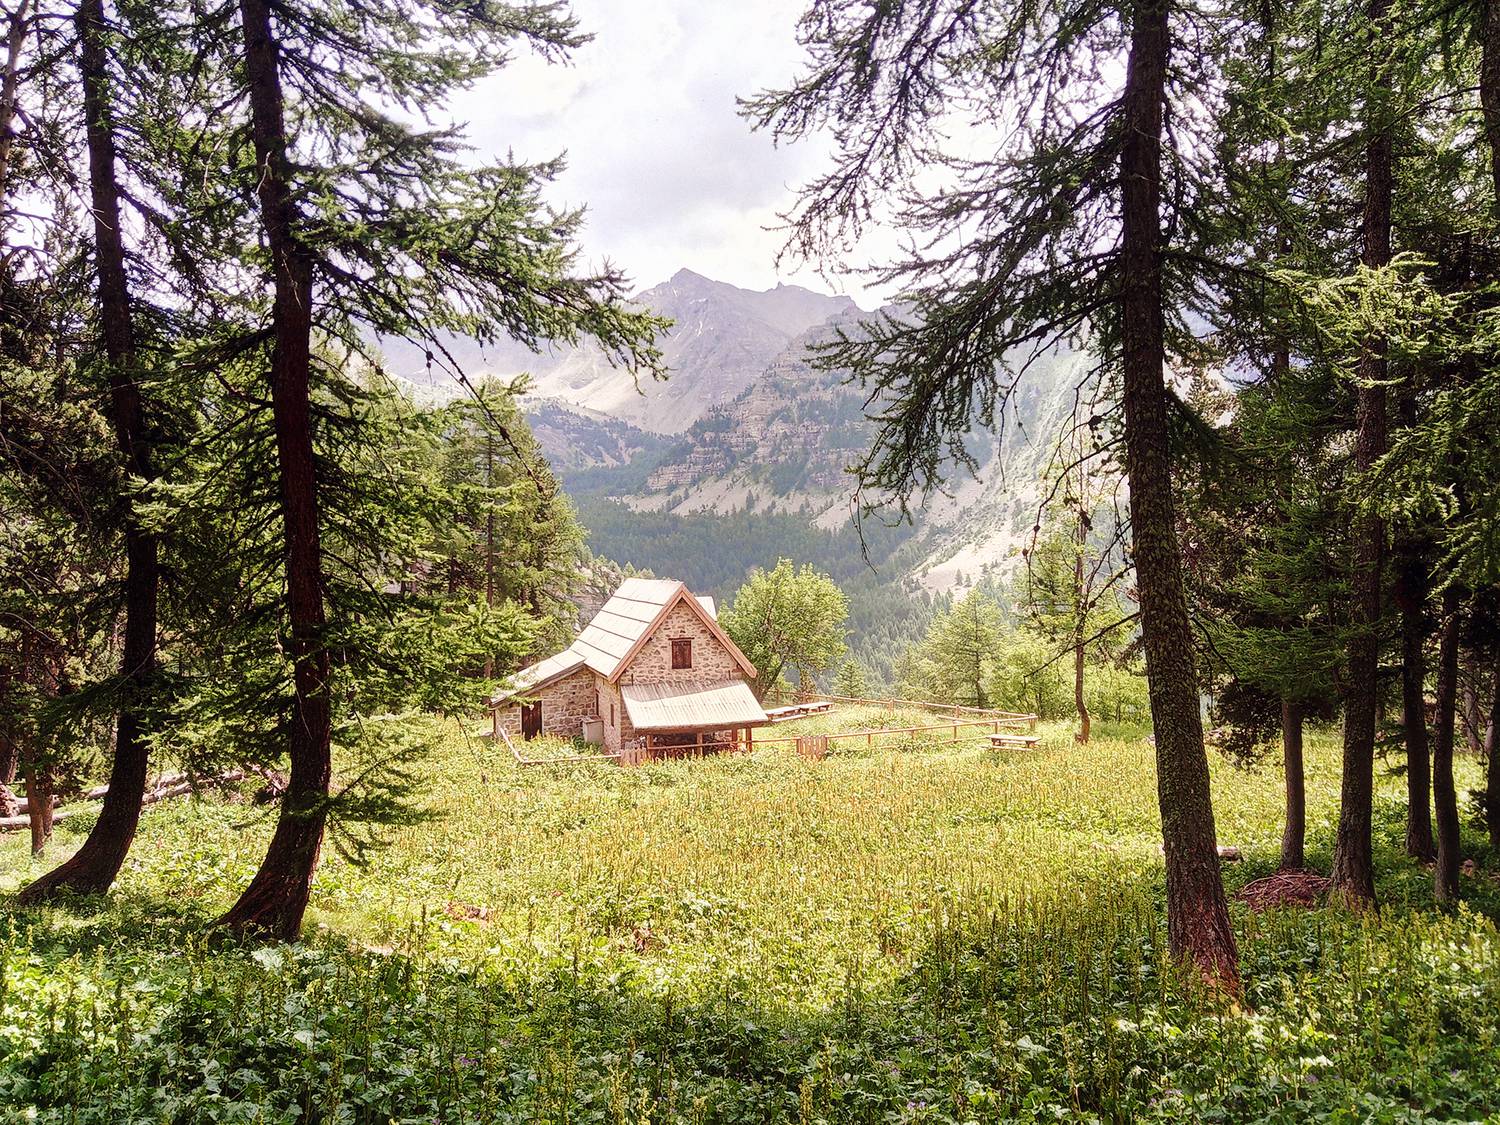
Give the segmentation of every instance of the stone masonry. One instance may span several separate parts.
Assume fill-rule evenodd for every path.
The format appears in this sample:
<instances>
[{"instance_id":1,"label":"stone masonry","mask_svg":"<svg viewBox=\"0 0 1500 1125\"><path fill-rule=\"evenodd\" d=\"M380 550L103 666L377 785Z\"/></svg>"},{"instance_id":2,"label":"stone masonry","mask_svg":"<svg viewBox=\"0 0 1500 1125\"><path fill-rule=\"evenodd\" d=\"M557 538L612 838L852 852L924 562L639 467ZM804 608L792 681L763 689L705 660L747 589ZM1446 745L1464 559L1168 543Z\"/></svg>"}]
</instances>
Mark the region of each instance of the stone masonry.
<instances>
[{"instance_id":1,"label":"stone masonry","mask_svg":"<svg viewBox=\"0 0 1500 1125\"><path fill-rule=\"evenodd\" d=\"M622 683L642 684L697 681L711 682L743 678L743 671L726 648L718 641L691 608L680 604L674 608L641 648L620 679ZM674 671L671 666L671 639L688 638L692 640L692 668Z\"/></svg>"}]
</instances>

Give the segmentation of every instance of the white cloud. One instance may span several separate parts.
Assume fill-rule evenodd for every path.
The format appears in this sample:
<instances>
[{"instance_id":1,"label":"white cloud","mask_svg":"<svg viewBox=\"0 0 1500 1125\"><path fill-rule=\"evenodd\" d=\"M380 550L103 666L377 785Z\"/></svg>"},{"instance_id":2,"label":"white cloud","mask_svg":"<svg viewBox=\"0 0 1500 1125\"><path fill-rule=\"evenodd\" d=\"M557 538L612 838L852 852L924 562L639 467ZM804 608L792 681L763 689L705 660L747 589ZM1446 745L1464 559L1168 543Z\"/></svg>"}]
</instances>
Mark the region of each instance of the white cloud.
<instances>
[{"instance_id":1,"label":"white cloud","mask_svg":"<svg viewBox=\"0 0 1500 1125\"><path fill-rule=\"evenodd\" d=\"M657 283L683 266L745 287L764 288L786 280L827 289L811 268L776 271L775 258L784 236L764 229L793 201L793 187L819 168L827 149L816 141L777 149L767 135L754 133L737 112L734 98L789 81L802 61L794 30L805 0L760 0L751 4L698 0L573 0L573 10L593 40L575 53L570 66L549 65L524 55L454 105L481 159L513 152L521 159L544 159L566 151L569 167L556 186L554 203L589 207L583 240L586 256L594 262L607 257L624 268L641 288ZM876 298L851 281L846 290L867 305Z\"/></svg>"}]
</instances>

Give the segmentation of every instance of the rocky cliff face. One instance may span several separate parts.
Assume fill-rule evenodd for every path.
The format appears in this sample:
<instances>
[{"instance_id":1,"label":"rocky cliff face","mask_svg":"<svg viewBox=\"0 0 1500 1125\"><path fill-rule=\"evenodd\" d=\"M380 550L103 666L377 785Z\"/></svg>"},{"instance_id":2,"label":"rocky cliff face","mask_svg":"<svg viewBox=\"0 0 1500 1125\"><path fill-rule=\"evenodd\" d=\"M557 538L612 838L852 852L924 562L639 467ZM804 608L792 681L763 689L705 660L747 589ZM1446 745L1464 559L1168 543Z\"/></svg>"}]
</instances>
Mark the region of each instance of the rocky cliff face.
<instances>
[{"instance_id":1,"label":"rocky cliff face","mask_svg":"<svg viewBox=\"0 0 1500 1125\"><path fill-rule=\"evenodd\" d=\"M644 511L720 514L743 511L794 513L829 531L847 523L853 514L853 481L846 469L870 448L873 437L863 389L811 366L807 348L830 333L834 322L852 326L862 314L852 301L792 286L754 293L683 270L635 299L676 321L662 348L672 373L669 381L637 387L628 375L610 367L596 349L582 348L547 356L494 348L466 358L499 375L530 371L535 380L525 408L542 447L570 484ZM1041 488L1058 434L1072 411L1075 387L1087 370L1087 357L1061 352L1031 368L996 431L968 435L967 446L979 465L975 475L955 466L946 492L913 500L912 513L924 555L908 576L935 592L1013 564L1037 517ZM594 544L607 555L609 543Z\"/></svg>"},{"instance_id":2,"label":"rocky cliff face","mask_svg":"<svg viewBox=\"0 0 1500 1125\"><path fill-rule=\"evenodd\" d=\"M680 434L715 406L730 401L753 382L795 338L812 327L856 308L850 299L819 294L797 286L782 286L763 292L744 290L682 269L667 282L642 292L634 302L674 320L661 346L670 373L667 381L636 381L610 365L596 348L583 347L558 357L553 363L532 365L535 381L530 397L599 413L647 431L665 434Z\"/></svg>"}]
</instances>

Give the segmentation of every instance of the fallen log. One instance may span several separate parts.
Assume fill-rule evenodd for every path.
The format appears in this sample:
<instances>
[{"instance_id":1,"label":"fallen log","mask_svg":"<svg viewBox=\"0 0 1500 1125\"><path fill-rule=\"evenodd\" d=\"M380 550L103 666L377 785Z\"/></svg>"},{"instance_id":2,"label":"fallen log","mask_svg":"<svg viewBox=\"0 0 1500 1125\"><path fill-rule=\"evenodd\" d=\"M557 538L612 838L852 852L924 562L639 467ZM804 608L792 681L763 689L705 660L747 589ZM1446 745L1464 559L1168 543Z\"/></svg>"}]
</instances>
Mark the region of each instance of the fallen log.
<instances>
[{"instance_id":1,"label":"fallen log","mask_svg":"<svg viewBox=\"0 0 1500 1125\"><path fill-rule=\"evenodd\" d=\"M248 775L246 770L233 770L195 783L185 774L168 775L159 780L155 786L147 790L143 797L143 805L153 804L163 800L186 795L200 788L231 783L242 780ZM55 810L53 814L54 823L90 810L79 807L84 803L101 799L108 791L108 786L99 786L85 792L81 799ZM29 817L25 814L29 806L21 800L22 815L0 817L0 832L29 828Z\"/></svg>"}]
</instances>

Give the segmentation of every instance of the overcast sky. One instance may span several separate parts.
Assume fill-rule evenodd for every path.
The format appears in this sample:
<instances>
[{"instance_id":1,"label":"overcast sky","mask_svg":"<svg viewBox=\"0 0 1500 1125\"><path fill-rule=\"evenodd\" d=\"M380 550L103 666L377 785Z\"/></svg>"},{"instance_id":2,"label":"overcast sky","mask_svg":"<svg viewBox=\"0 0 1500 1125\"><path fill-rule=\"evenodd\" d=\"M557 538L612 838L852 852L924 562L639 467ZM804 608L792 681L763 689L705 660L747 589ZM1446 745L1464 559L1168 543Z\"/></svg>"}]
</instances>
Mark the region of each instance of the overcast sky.
<instances>
[{"instance_id":1,"label":"overcast sky","mask_svg":"<svg viewBox=\"0 0 1500 1125\"><path fill-rule=\"evenodd\" d=\"M574 54L571 66L548 65L524 56L454 106L482 157L513 150L520 159L542 159L566 150L569 166L554 192L556 203L587 204L589 216L582 243L591 262L607 257L629 273L636 289L653 286L682 267L748 288L768 288L782 281L847 292L869 308L875 301L852 280L831 284L806 267L777 271L775 259L782 237L765 229L791 201L793 187L822 165L826 148L819 142L777 148L736 114L735 98L773 84L783 86L796 71L801 57L794 31L804 0L572 0L573 11L594 40Z\"/></svg>"}]
</instances>

